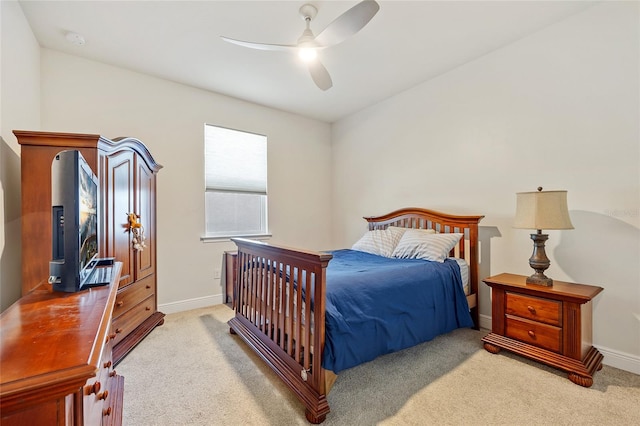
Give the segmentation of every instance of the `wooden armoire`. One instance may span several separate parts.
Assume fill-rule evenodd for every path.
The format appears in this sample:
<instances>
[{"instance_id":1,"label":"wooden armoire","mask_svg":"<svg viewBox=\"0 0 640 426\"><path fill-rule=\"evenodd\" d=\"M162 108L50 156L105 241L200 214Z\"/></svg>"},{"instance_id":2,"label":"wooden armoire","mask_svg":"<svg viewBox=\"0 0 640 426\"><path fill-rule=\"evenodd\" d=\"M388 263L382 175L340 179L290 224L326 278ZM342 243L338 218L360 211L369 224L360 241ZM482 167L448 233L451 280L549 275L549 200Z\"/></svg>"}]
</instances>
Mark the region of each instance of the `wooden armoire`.
<instances>
[{"instance_id":1,"label":"wooden armoire","mask_svg":"<svg viewBox=\"0 0 640 426\"><path fill-rule=\"evenodd\" d=\"M49 278L49 265L52 255L51 165L55 155L62 150L79 150L100 180L101 219L99 223L99 257L114 257L116 261L122 262L122 270L113 313L112 326L116 335L113 341L113 359L115 365L155 327L163 323L165 315L157 310L156 273L156 175L161 168L141 141L133 138L119 138L111 140L96 134L59 133L14 130L21 148L22 222L22 294L25 295ZM134 247L134 235L130 221L130 214L135 214L143 232L145 246L141 249Z\"/></svg>"}]
</instances>

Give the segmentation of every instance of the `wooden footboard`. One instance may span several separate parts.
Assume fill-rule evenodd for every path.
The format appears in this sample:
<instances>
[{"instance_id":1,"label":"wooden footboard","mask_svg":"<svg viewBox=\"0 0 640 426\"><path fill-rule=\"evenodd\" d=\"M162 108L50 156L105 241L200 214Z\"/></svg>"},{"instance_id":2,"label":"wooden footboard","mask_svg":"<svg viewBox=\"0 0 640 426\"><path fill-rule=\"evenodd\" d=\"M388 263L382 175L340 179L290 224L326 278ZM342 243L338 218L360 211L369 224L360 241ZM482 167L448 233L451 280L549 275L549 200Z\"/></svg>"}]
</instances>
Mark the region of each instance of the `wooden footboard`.
<instances>
[{"instance_id":1,"label":"wooden footboard","mask_svg":"<svg viewBox=\"0 0 640 426\"><path fill-rule=\"evenodd\" d=\"M332 255L323 253L295 250L244 239L232 239L238 247L238 271L236 289L235 317L229 321L230 329L250 345L296 394L306 407L306 418L313 423L321 423L330 410L326 398L325 373L321 366L321 358L325 341L325 288L326 268Z\"/></svg>"}]
</instances>

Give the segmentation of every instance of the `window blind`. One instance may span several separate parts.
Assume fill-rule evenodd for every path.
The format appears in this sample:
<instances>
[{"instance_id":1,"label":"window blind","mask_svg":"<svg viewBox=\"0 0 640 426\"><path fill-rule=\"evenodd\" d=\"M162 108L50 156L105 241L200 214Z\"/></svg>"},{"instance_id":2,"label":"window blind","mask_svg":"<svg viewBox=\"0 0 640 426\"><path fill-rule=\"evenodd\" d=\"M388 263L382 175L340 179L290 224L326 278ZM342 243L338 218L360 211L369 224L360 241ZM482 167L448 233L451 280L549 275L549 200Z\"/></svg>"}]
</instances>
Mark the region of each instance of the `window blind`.
<instances>
[{"instance_id":1,"label":"window blind","mask_svg":"<svg viewBox=\"0 0 640 426\"><path fill-rule=\"evenodd\" d=\"M205 183L207 191L238 192L267 195L267 136L234 130L215 126L205 125Z\"/></svg>"}]
</instances>

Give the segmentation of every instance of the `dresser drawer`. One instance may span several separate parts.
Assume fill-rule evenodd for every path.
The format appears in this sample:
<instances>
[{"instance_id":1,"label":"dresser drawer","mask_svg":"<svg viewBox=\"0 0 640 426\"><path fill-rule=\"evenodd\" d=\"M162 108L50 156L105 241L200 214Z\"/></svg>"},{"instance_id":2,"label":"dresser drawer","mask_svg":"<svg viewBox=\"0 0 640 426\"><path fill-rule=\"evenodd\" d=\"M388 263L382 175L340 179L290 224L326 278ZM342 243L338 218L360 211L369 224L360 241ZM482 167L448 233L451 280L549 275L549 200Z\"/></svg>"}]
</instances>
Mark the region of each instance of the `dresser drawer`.
<instances>
[{"instance_id":1,"label":"dresser drawer","mask_svg":"<svg viewBox=\"0 0 640 426\"><path fill-rule=\"evenodd\" d=\"M124 381L123 376L118 376L114 366L112 351L112 347L114 332L112 331L108 340L108 351L101 361L100 365L102 374L106 376L105 381L107 385L105 391L108 392L104 395L101 413L102 417L102 425L116 424L121 425L121 417L123 396L122 391L118 389L118 385L122 386ZM108 421L109 419L117 421L114 423Z\"/></svg>"},{"instance_id":2,"label":"dresser drawer","mask_svg":"<svg viewBox=\"0 0 640 426\"><path fill-rule=\"evenodd\" d=\"M147 277L145 279L135 282L120 289L117 294L113 314L113 318L116 319L137 305L143 300L154 294L154 286L153 277Z\"/></svg>"},{"instance_id":3,"label":"dresser drawer","mask_svg":"<svg viewBox=\"0 0 640 426\"><path fill-rule=\"evenodd\" d=\"M110 382L114 374L112 374L112 339L113 333L109 332L104 345L98 365L98 370L95 377L88 380L83 390L83 411L84 423L88 425L98 425L102 424L103 411L108 405L110 397Z\"/></svg>"},{"instance_id":4,"label":"dresser drawer","mask_svg":"<svg viewBox=\"0 0 640 426\"><path fill-rule=\"evenodd\" d=\"M562 328L507 315L505 319L505 336L542 348L560 353L562 349Z\"/></svg>"},{"instance_id":5,"label":"dresser drawer","mask_svg":"<svg viewBox=\"0 0 640 426\"><path fill-rule=\"evenodd\" d=\"M117 318L113 320L112 326L116 336L112 343L115 346L123 339L156 311L154 294L153 294L146 299Z\"/></svg>"},{"instance_id":6,"label":"dresser drawer","mask_svg":"<svg viewBox=\"0 0 640 426\"><path fill-rule=\"evenodd\" d=\"M507 292L505 295L506 299L505 314L516 316L551 325L558 326L562 326L562 302L558 301L529 296L517 293Z\"/></svg>"}]
</instances>

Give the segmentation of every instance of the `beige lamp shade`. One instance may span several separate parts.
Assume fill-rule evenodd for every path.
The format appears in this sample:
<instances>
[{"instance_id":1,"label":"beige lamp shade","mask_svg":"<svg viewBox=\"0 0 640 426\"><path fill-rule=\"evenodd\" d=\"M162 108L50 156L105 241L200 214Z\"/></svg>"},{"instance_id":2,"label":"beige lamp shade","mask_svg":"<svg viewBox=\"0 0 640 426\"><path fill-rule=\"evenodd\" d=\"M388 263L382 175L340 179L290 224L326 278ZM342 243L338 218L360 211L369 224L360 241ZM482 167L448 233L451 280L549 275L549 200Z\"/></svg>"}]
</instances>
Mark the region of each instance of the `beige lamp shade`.
<instances>
[{"instance_id":1,"label":"beige lamp shade","mask_svg":"<svg viewBox=\"0 0 640 426\"><path fill-rule=\"evenodd\" d=\"M570 229L574 228L571 222L567 205L567 191L538 191L517 193L517 201L514 228L531 229L535 229L539 230L546 229L551 230Z\"/></svg>"}]
</instances>

